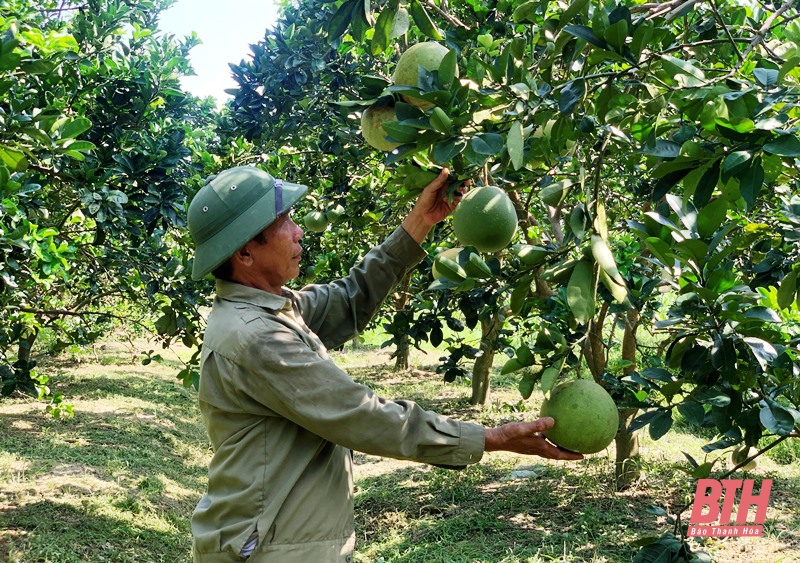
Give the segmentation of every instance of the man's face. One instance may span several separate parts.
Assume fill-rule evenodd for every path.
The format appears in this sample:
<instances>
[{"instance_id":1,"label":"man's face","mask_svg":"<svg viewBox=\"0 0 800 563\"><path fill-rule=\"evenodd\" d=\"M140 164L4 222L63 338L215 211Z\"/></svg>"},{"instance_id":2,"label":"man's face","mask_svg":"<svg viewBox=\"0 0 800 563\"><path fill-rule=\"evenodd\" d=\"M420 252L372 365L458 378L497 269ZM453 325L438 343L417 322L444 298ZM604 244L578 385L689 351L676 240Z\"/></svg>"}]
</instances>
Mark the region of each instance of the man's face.
<instances>
[{"instance_id":1,"label":"man's face","mask_svg":"<svg viewBox=\"0 0 800 563\"><path fill-rule=\"evenodd\" d=\"M294 223L289 213L284 213L262 232L267 241L263 244L256 241L250 241L245 247L251 256L252 262L247 269L251 283L247 284L275 293L280 294L280 288L292 279L299 275L302 250L299 242L303 235L303 231L298 225Z\"/></svg>"}]
</instances>

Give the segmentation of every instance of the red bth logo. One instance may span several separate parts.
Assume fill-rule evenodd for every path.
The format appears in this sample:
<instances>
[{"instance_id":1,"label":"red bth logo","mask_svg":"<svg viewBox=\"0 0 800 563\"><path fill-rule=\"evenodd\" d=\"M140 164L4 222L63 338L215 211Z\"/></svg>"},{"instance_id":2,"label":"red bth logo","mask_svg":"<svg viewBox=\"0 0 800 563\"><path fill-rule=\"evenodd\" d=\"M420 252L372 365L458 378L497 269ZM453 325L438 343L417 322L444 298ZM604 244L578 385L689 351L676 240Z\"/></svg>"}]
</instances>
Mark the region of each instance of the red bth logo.
<instances>
[{"instance_id":1,"label":"red bth logo","mask_svg":"<svg viewBox=\"0 0 800 563\"><path fill-rule=\"evenodd\" d=\"M736 480L727 479L719 481L714 479L700 479L697 484L687 536L700 537L737 536L762 536L772 483L771 479L762 480L758 494L753 493L754 479ZM731 525L731 519L737 492L741 489L735 525ZM751 506L756 508L752 522L747 522ZM720 505L720 500L724 490L724 498ZM715 523L718 525L706 525Z\"/></svg>"}]
</instances>

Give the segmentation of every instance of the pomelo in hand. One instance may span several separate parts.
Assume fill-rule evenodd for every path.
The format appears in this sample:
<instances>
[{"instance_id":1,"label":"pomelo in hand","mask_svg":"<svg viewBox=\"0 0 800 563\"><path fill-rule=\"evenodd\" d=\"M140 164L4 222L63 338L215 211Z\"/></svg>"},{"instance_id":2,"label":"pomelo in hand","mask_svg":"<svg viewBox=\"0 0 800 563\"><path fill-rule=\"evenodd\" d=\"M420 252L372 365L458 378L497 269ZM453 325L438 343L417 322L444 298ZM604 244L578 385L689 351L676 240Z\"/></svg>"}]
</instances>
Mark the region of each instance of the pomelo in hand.
<instances>
[{"instance_id":1,"label":"pomelo in hand","mask_svg":"<svg viewBox=\"0 0 800 563\"><path fill-rule=\"evenodd\" d=\"M388 134L383 127L384 123L397 120L395 110L393 106L388 104L376 103L369 107L362 113L361 124L362 135L366 142L373 147L381 151L390 152L402 144L386 138Z\"/></svg>"},{"instance_id":2,"label":"pomelo in hand","mask_svg":"<svg viewBox=\"0 0 800 563\"><path fill-rule=\"evenodd\" d=\"M581 379L576 379L557 384L542 404L540 416L553 418L556 424L544 433L550 441L564 449L584 454L595 453L605 449L615 438L619 422L618 410L613 399L603 387L593 381Z\"/></svg>"},{"instance_id":3,"label":"pomelo in hand","mask_svg":"<svg viewBox=\"0 0 800 563\"><path fill-rule=\"evenodd\" d=\"M419 71L420 66L430 71L438 71L444 57L449 51L448 47L436 42L430 41L415 44L408 48L401 56L395 68L392 78L394 84L407 86L418 87ZM403 95L405 101L418 107L424 111L435 105L420 98ZM456 67L456 76L459 74Z\"/></svg>"},{"instance_id":4,"label":"pomelo in hand","mask_svg":"<svg viewBox=\"0 0 800 563\"><path fill-rule=\"evenodd\" d=\"M505 191L500 188L492 186L482 186L469 191L464 197L453 213L452 217L453 227L456 237L463 246L472 246L481 252L493 252L503 249L510 243L517 228L517 215L513 203Z\"/></svg>"}]
</instances>

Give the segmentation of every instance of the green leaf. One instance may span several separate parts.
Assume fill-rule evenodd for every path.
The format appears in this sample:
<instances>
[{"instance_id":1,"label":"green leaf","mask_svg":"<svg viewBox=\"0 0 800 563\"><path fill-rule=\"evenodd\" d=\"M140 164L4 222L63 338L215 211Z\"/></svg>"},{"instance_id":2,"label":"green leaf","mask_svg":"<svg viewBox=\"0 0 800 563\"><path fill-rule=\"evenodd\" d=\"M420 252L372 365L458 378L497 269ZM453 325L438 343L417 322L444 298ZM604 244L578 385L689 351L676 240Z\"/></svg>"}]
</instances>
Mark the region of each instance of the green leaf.
<instances>
[{"instance_id":1,"label":"green leaf","mask_svg":"<svg viewBox=\"0 0 800 563\"><path fill-rule=\"evenodd\" d=\"M419 134L417 129L411 125L390 121L382 124L383 128L391 139L401 143L408 143L415 142L418 138Z\"/></svg>"},{"instance_id":2,"label":"green leaf","mask_svg":"<svg viewBox=\"0 0 800 563\"><path fill-rule=\"evenodd\" d=\"M760 320L765 322L778 323L782 322L781 317L773 310L767 307L757 306L749 309L744 313L744 317L748 319Z\"/></svg>"},{"instance_id":3,"label":"green leaf","mask_svg":"<svg viewBox=\"0 0 800 563\"><path fill-rule=\"evenodd\" d=\"M659 157L660 158L674 158L679 156L681 145L672 141L657 139L653 145L645 144L640 151L642 154Z\"/></svg>"},{"instance_id":4,"label":"green leaf","mask_svg":"<svg viewBox=\"0 0 800 563\"><path fill-rule=\"evenodd\" d=\"M778 74L778 81L783 81L787 74L791 72L796 70L800 65L800 56L796 55L788 59L782 64Z\"/></svg>"},{"instance_id":5,"label":"green leaf","mask_svg":"<svg viewBox=\"0 0 800 563\"><path fill-rule=\"evenodd\" d=\"M618 50L621 50L625 45L628 35L628 23L624 18L608 26L605 35L605 39L607 42Z\"/></svg>"},{"instance_id":6,"label":"green leaf","mask_svg":"<svg viewBox=\"0 0 800 563\"><path fill-rule=\"evenodd\" d=\"M700 404L691 400L686 400L678 405L677 408L678 412L691 424L695 426L699 426L703 423L705 415L705 408Z\"/></svg>"},{"instance_id":7,"label":"green leaf","mask_svg":"<svg viewBox=\"0 0 800 563\"><path fill-rule=\"evenodd\" d=\"M444 134L451 134L452 121L442 108L435 106L432 111L429 119L430 123L434 130Z\"/></svg>"},{"instance_id":8,"label":"green leaf","mask_svg":"<svg viewBox=\"0 0 800 563\"><path fill-rule=\"evenodd\" d=\"M777 292L777 304L781 309L785 309L791 306L794 300L794 296L797 289L798 272L795 270L791 270L783 279L781 282Z\"/></svg>"},{"instance_id":9,"label":"green leaf","mask_svg":"<svg viewBox=\"0 0 800 563\"><path fill-rule=\"evenodd\" d=\"M526 276L520 280L512 291L510 298L509 307L512 314L519 315L523 308L531 289L532 278Z\"/></svg>"},{"instance_id":10,"label":"green leaf","mask_svg":"<svg viewBox=\"0 0 800 563\"><path fill-rule=\"evenodd\" d=\"M559 105L559 111L563 114L567 115L571 114L577 105L582 99L586 91L585 80L582 78L576 78L567 82L561 92L558 103Z\"/></svg>"},{"instance_id":11,"label":"green leaf","mask_svg":"<svg viewBox=\"0 0 800 563\"><path fill-rule=\"evenodd\" d=\"M663 368L656 368L652 367L641 370L640 375L649 379L663 382L668 383L675 381L675 377L667 370Z\"/></svg>"},{"instance_id":12,"label":"green leaf","mask_svg":"<svg viewBox=\"0 0 800 563\"><path fill-rule=\"evenodd\" d=\"M36 61L26 62L20 65L20 70L26 73L34 75L42 75L51 73L57 66L53 61L47 60L34 60Z\"/></svg>"},{"instance_id":13,"label":"green leaf","mask_svg":"<svg viewBox=\"0 0 800 563\"><path fill-rule=\"evenodd\" d=\"M549 393L555 385L558 378L561 372L561 365L562 367L565 360L561 359L559 367L549 367L543 370L540 383L542 391L545 393Z\"/></svg>"},{"instance_id":14,"label":"green leaf","mask_svg":"<svg viewBox=\"0 0 800 563\"><path fill-rule=\"evenodd\" d=\"M568 283L566 297L568 305L576 320L580 324L585 324L594 318L595 310L595 282L594 267L592 262L588 260L581 260L576 265L571 275Z\"/></svg>"},{"instance_id":15,"label":"green leaf","mask_svg":"<svg viewBox=\"0 0 800 563\"><path fill-rule=\"evenodd\" d=\"M515 121L510 127L508 133L506 143L509 156L514 170L518 170L524 165L524 150L523 127L521 121Z\"/></svg>"},{"instance_id":16,"label":"green leaf","mask_svg":"<svg viewBox=\"0 0 800 563\"><path fill-rule=\"evenodd\" d=\"M574 0L561 15L559 19L559 25L566 26L581 12L586 8L589 3L589 0Z\"/></svg>"},{"instance_id":17,"label":"green leaf","mask_svg":"<svg viewBox=\"0 0 800 563\"><path fill-rule=\"evenodd\" d=\"M766 371L769 365L778 357L778 353L773 345L765 340L754 337L745 337L743 340L749 347L764 372Z\"/></svg>"},{"instance_id":18,"label":"green leaf","mask_svg":"<svg viewBox=\"0 0 800 563\"><path fill-rule=\"evenodd\" d=\"M722 173L721 177L723 182L727 182L732 177L747 168L753 154L749 151L736 151L729 154L725 159L722 168Z\"/></svg>"},{"instance_id":19,"label":"green leaf","mask_svg":"<svg viewBox=\"0 0 800 563\"><path fill-rule=\"evenodd\" d=\"M455 283L462 283L468 276L468 275L462 266L458 262L447 256L440 255L435 258L435 268L440 277Z\"/></svg>"},{"instance_id":20,"label":"green leaf","mask_svg":"<svg viewBox=\"0 0 800 563\"><path fill-rule=\"evenodd\" d=\"M771 142L764 145L763 148L765 152L779 156L792 157L800 156L800 140L794 135L786 134Z\"/></svg>"},{"instance_id":21,"label":"green leaf","mask_svg":"<svg viewBox=\"0 0 800 563\"><path fill-rule=\"evenodd\" d=\"M735 371L736 367L736 352L734 343L732 338L718 334L714 337L714 343L712 347L711 354L712 366L724 375Z\"/></svg>"},{"instance_id":22,"label":"green leaf","mask_svg":"<svg viewBox=\"0 0 800 563\"><path fill-rule=\"evenodd\" d=\"M79 117L66 123L63 127L60 134L62 139L69 138L74 138L83 133L91 128L92 123L88 118Z\"/></svg>"},{"instance_id":23,"label":"green leaf","mask_svg":"<svg viewBox=\"0 0 800 563\"><path fill-rule=\"evenodd\" d=\"M683 74L694 78L701 81L705 81L705 76L702 70L697 68L689 62L685 61L669 55L661 55L663 63L664 69L671 74Z\"/></svg>"},{"instance_id":24,"label":"green leaf","mask_svg":"<svg viewBox=\"0 0 800 563\"><path fill-rule=\"evenodd\" d=\"M539 372L529 372L524 375L518 386L521 395L524 399L528 399L531 395L533 391L536 382L539 378Z\"/></svg>"},{"instance_id":25,"label":"green leaf","mask_svg":"<svg viewBox=\"0 0 800 563\"><path fill-rule=\"evenodd\" d=\"M674 243L673 248L687 263L692 261L699 266L702 266L708 253L708 246L705 242L698 239L685 239L675 244Z\"/></svg>"},{"instance_id":26,"label":"green leaf","mask_svg":"<svg viewBox=\"0 0 800 563\"><path fill-rule=\"evenodd\" d=\"M376 55L385 51L389 44L391 34L394 21L399 7L395 4L390 4L382 10L377 19L374 28L374 33L370 45L370 51L372 55Z\"/></svg>"},{"instance_id":27,"label":"green leaf","mask_svg":"<svg viewBox=\"0 0 800 563\"><path fill-rule=\"evenodd\" d=\"M0 193L5 189L10 179L10 173L6 165L0 164Z\"/></svg>"},{"instance_id":28,"label":"green leaf","mask_svg":"<svg viewBox=\"0 0 800 563\"><path fill-rule=\"evenodd\" d=\"M8 147L0 146L0 162L9 168L8 169L14 172L21 172L27 169L28 162L23 152Z\"/></svg>"},{"instance_id":29,"label":"green leaf","mask_svg":"<svg viewBox=\"0 0 800 563\"><path fill-rule=\"evenodd\" d=\"M457 54L454 49L450 49L442 59L438 71L439 82L442 88L449 89L455 78L457 73Z\"/></svg>"},{"instance_id":30,"label":"green leaf","mask_svg":"<svg viewBox=\"0 0 800 563\"><path fill-rule=\"evenodd\" d=\"M673 423L672 413L669 409L665 411L660 411L650 422L649 428L648 428L650 436L653 440L657 440L664 436L670 429Z\"/></svg>"},{"instance_id":31,"label":"green leaf","mask_svg":"<svg viewBox=\"0 0 800 563\"><path fill-rule=\"evenodd\" d=\"M536 14L539 8L540 2L537 0L529 0L521 4L515 8L512 16L514 23L521 23L527 21L536 21Z\"/></svg>"},{"instance_id":32,"label":"green leaf","mask_svg":"<svg viewBox=\"0 0 800 563\"><path fill-rule=\"evenodd\" d=\"M709 202L718 183L720 174L720 160L716 159L703 174L700 179L693 195L693 202L696 208L702 208Z\"/></svg>"},{"instance_id":33,"label":"green leaf","mask_svg":"<svg viewBox=\"0 0 800 563\"><path fill-rule=\"evenodd\" d=\"M753 71L754 78L761 86L767 89L777 84L779 80L779 72L777 69L755 68Z\"/></svg>"},{"instance_id":34,"label":"green leaf","mask_svg":"<svg viewBox=\"0 0 800 563\"><path fill-rule=\"evenodd\" d=\"M521 360L516 358L511 358L505 363L501 369L500 374L503 375L509 374L524 368L528 366L519 361ZM530 385L533 386L533 384Z\"/></svg>"},{"instance_id":35,"label":"green leaf","mask_svg":"<svg viewBox=\"0 0 800 563\"><path fill-rule=\"evenodd\" d=\"M752 161L751 166L746 169L739 177L739 191L741 196L750 208L754 205L764 184L765 174L760 155Z\"/></svg>"},{"instance_id":36,"label":"green leaf","mask_svg":"<svg viewBox=\"0 0 800 563\"><path fill-rule=\"evenodd\" d=\"M692 394L692 398L700 403L712 405L718 407L725 407L731 403L730 397L721 390L711 387L698 387Z\"/></svg>"},{"instance_id":37,"label":"green leaf","mask_svg":"<svg viewBox=\"0 0 800 563\"><path fill-rule=\"evenodd\" d=\"M63 144L63 149L68 149L71 151L84 151L93 150L96 148L95 144L89 141L82 140L76 141L69 140Z\"/></svg>"},{"instance_id":38,"label":"green leaf","mask_svg":"<svg viewBox=\"0 0 800 563\"><path fill-rule=\"evenodd\" d=\"M448 163L465 149L467 145L466 141L462 139L450 139L436 143L433 149L433 158L435 162L441 165Z\"/></svg>"},{"instance_id":39,"label":"green leaf","mask_svg":"<svg viewBox=\"0 0 800 563\"><path fill-rule=\"evenodd\" d=\"M668 244L659 238L653 237L647 237L644 242L650 252L666 267L671 268L675 263L675 258L671 255L672 250Z\"/></svg>"},{"instance_id":40,"label":"green leaf","mask_svg":"<svg viewBox=\"0 0 800 563\"><path fill-rule=\"evenodd\" d=\"M328 40L333 41L341 37L350 25L353 15L354 8L358 9L357 4L362 0L346 0L336 11L330 21L328 27Z\"/></svg>"},{"instance_id":41,"label":"green leaf","mask_svg":"<svg viewBox=\"0 0 800 563\"><path fill-rule=\"evenodd\" d=\"M436 40L440 40L445 39L430 17L427 11L418 0L411 0L409 7L409 11L415 23L422 33L427 36Z\"/></svg>"},{"instance_id":42,"label":"green leaf","mask_svg":"<svg viewBox=\"0 0 800 563\"><path fill-rule=\"evenodd\" d=\"M495 276L488 265L478 253L470 252L467 262L464 265L464 269L470 277L479 278L490 278Z\"/></svg>"},{"instance_id":43,"label":"green leaf","mask_svg":"<svg viewBox=\"0 0 800 563\"><path fill-rule=\"evenodd\" d=\"M727 217L728 203L725 198L721 197L708 203L698 212L697 219L697 231L701 238L707 239L712 237L715 232L719 229Z\"/></svg>"},{"instance_id":44,"label":"green leaf","mask_svg":"<svg viewBox=\"0 0 800 563\"><path fill-rule=\"evenodd\" d=\"M582 25L567 25L562 30L601 49L608 51L613 51L613 48L604 40L598 37L590 27Z\"/></svg>"},{"instance_id":45,"label":"green leaf","mask_svg":"<svg viewBox=\"0 0 800 563\"><path fill-rule=\"evenodd\" d=\"M632 36L632 40L630 46L632 52L636 57L640 56L645 47L649 45L654 30L652 22L646 21L640 23L636 26Z\"/></svg>"},{"instance_id":46,"label":"green leaf","mask_svg":"<svg viewBox=\"0 0 800 563\"><path fill-rule=\"evenodd\" d=\"M768 405L760 410L759 417L760 421L766 429L778 435L786 435L792 433L795 426L798 422L791 411L772 401L770 401Z\"/></svg>"},{"instance_id":47,"label":"green leaf","mask_svg":"<svg viewBox=\"0 0 800 563\"><path fill-rule=\"evenodd\" d=\"M490 156L500 153L504 146L504 139L500 134L494 133L483 133L472 138L472 148L479 154Z\"/></svg>"}]
</instances>

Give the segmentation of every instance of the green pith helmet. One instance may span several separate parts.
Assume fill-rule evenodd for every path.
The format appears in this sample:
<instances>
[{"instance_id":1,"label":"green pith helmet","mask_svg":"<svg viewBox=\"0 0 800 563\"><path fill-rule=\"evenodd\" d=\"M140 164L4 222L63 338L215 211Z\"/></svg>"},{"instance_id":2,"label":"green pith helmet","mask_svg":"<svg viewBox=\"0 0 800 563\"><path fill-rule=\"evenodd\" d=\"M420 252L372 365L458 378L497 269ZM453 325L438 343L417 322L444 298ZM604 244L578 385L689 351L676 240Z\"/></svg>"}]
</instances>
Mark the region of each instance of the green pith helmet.
<instances>
[{"instance_id":1,"label":"green pith helmet","mask_svg":"<svg viewBox=\"0 0 800 563\"><path fill-rule=\"evenodd\" d=\"M219 266L255 236L276 220L279 215L289 210L307 190L306 186L276 179L266 172L253 166L241 166L226 170L210 178L190 202L188 213L188 227L196 248L192 273L192 278L198 280Z\"/></svg>"}]
</instances>

